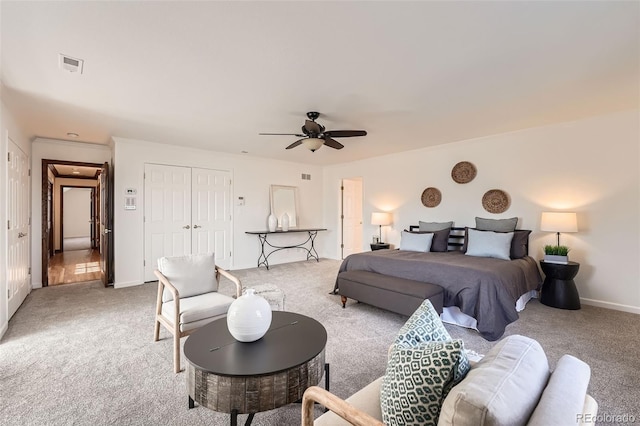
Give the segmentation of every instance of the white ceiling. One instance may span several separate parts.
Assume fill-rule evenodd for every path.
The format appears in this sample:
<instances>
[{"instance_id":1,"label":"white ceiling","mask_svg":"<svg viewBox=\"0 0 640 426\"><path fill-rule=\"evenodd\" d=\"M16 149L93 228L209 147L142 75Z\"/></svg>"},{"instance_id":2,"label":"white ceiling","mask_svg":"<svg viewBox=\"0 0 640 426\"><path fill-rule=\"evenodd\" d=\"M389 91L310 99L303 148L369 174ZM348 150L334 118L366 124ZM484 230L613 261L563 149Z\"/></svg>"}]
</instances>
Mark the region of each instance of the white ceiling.
<instances>
[{"instance_id":1,"label":"white ceiling","mask_svg":"<svg viewBox=\"0 0 640 426\"><path fill-rule=\"evenodd\" d=\"M106 144L112 136L182 145L321 165L332 164L632 108L639 108L640 3L635 1L547 2L346 2L133 2L1 1L1 77L4 85L2 96L29 136L69 140L67 132L79 133L78 141ZM309 110L321 111L319 122L329 129L366 129L369 136L339 139L346 147L339 151L324 147L313 154L303 147L284 151L296 136L258 136L259 132L298 133ZM72 74L57 68L60 52L85 61L83 75Z\"/></svg>"}]
</instances>

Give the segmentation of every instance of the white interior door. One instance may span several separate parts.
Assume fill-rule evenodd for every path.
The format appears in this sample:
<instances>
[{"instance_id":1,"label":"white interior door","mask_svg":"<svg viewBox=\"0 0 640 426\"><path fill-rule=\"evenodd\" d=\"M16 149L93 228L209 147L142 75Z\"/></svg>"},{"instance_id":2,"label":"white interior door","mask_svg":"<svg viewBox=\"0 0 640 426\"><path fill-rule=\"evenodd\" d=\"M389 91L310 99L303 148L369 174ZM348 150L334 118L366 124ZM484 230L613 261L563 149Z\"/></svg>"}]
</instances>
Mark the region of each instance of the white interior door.
<instances>
[{"instance_id":1,"label":"white interior door","mask_svg":"<svg viewBox=\"0 0 640 426\"><path fill-rule=\"evenodd\" d=\"M343 228L342 247L342 257L344 258L353 253L357 253L363 251L363 242L362 231L363 227L362 196L362 190L363 186L361 177L360 178L344 179L342 182L342 224Z\"/></svg>"},{"instance_id":2,"label":"white interior door","mask_svg":"<svg viewBox=\"0 0 640 426\"><path fill-rule=\"evenodd\" d=\"M207 253L214 252L217 265L224 269L230 268L231 262L231 172L223 171L193 168L192 173L192 221L193 225L192 236L192 253Z\"/></svg>"},{"instance_id":3,"label":"white interior door","mask_svg":"<svg viewBox=\"0 0 640 426\"><path fill-rule=\"evenodd\" d=\"M172 166L145 164L144 184L145 260L145 281L151 281L156 279L153 272L157 267L157 259L164 256L181 256L191 253L191 211L192 207L191 196L191 168Z\"/></svg>"},{"instance_id":4,"label":"white interior door","mask_svg":"<svg viewBox=\"0 0 640 426\"><path fill-rule=\"evenodd\" d=\"M15 313L31 290L30 279L30 261L29 254L30 250L29 199L29 158L12 140L8 139L7 205L8 227L7 259L8 307L9 319Z\"/></svg>"}]
</instances>

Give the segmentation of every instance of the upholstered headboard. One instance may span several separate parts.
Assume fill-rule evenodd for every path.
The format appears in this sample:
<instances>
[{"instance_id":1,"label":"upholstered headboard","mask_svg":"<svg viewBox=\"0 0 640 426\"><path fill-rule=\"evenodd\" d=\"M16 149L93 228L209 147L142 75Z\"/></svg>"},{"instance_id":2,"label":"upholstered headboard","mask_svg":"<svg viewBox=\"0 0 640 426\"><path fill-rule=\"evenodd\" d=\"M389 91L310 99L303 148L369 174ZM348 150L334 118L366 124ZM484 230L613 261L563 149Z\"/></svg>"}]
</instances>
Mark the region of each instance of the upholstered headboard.
<instances>
[{"instance_id":1,"label":"upholstered headboard","mask_svg":"<svg viewBox=\"0 0 640 426\"><path fill-rule=\"evenodd\" d=\"M448 241L449 251L461 251L464 244L465 231L465 227L452 227L450 232ZM419 231L419 225L411 225L409 228L410 231L415 232Z\"/></svg>"}]
</instances>

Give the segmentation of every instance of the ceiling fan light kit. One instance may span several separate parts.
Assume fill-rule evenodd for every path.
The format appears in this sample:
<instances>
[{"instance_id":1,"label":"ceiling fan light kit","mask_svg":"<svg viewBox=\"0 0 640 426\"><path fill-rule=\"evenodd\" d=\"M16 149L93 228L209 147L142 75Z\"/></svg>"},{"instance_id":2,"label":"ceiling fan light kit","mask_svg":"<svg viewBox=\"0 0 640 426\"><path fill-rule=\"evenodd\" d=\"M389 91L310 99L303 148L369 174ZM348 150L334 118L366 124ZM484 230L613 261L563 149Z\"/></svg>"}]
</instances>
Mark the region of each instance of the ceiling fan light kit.
<instances>
[{"instance_id":1,"label":"ceiling fan light kit","mask_svg":"<svg viewBox=\"0 0 640 426\"><path fill-rule=\"evenodd\" d=\"M367 132L363 130L342 130L326 131L325 127L314 121L320 116L320 112L312 111L307 113L308 118L305 123L301 128L302 134L294 133L259 133L259 135L288 135L302 138L286 147L286 149L292 149L302 144L313 153L323 145L336 149L342 149L344 145L332 138L339 137L351 137L366 136Z\"/></svg>"}]
</instances>

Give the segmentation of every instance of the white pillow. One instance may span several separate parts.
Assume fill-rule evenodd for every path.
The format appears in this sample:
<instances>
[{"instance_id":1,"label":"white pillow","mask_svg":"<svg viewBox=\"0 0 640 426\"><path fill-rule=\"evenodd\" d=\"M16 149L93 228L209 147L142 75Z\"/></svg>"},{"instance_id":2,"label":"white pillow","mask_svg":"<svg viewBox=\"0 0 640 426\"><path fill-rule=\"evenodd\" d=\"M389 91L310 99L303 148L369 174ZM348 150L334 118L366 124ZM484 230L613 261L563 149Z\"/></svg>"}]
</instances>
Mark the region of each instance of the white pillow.
<instances>
[{"instance_id":1,"label":"white pillow","mask_svg":"<svg viewBox=\"0 0 640 426\"><path fill-rule=\"evenodd\" d=\"M163 257L158 259L158 268L176 288L181 299L210 292L214 292L218 290L218 282L216 279L216 272L215 257L214 253L209 253L205 254L191 255L177 257ZM165 288L163 294L163 303L174 299L172 294Z\"/></svg>"},{"instance_id":2,"label":"white pillow","mask_svg":"<svg viewBox=\"0 0 640 426\"><path fill-rule=\"evenodd\" d=\"M407 251L429 252L431 247L434 233L411 233L406 231L402 231L401 236L401 241L399 249Z\"/></svg>"},{"instance_id":3,"label":"white pillow","mask_svg":"<svg viewBox=\"0 0 640 426\"><path fill-rule=\"evenodd\" d=\"M502 232L482 231L472 229L468 229L468 242L466 255L480 257L491 257L506 260L510 260L510 248L514 233L510 232L506 233Z\"/></svg>"}]
</instances>

